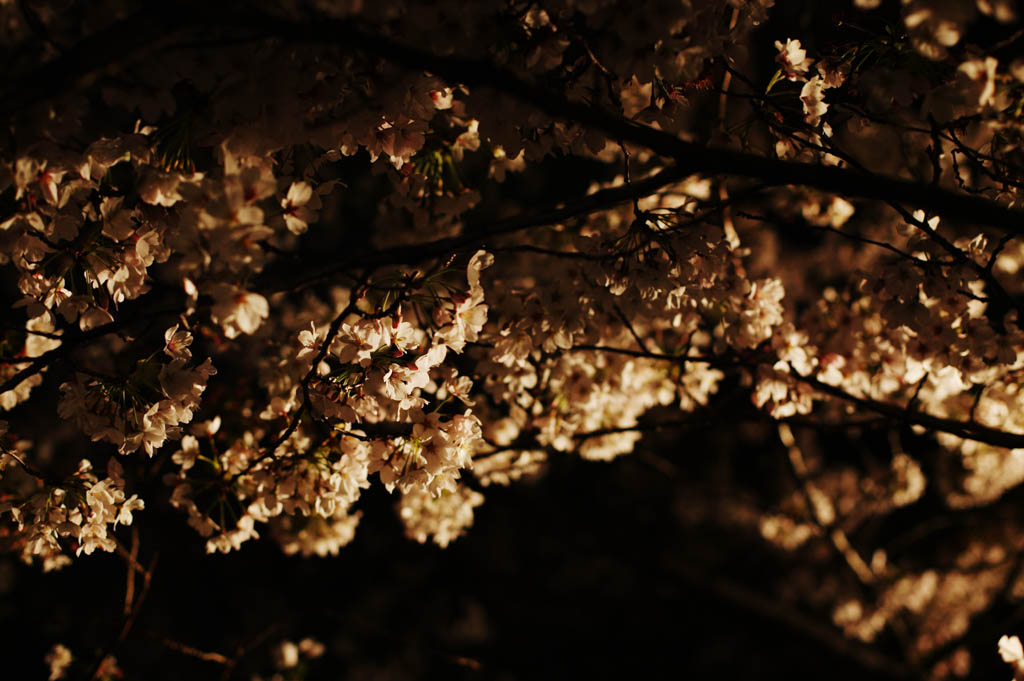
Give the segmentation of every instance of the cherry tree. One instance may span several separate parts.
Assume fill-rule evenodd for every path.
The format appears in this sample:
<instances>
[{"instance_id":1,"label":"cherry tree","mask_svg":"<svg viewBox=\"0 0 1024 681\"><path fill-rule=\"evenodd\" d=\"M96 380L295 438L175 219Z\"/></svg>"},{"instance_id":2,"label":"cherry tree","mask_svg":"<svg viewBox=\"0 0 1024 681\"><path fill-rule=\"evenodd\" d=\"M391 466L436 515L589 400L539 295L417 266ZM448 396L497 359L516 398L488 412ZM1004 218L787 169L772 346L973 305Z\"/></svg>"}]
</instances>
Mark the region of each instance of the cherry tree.
<instances>
[{"instance_id":1,"label":"cherry tree","mask_svg":"<svg viewBox=\"0 0 1024 681\"><path fill-rule=\"evenodd\" d=\"M102 552L120 555L127 573L123 619L99 652L49 640L50 679L131 677L133 627L160 572L143 558L187 541L212 553L246 552L260 542L311 560L342 560L367 512L364 496L385 489L409 540L447 547L470 529L490 490L540 478L556 461L584 467L647 453L690 489L683 522L710 523L780 555L795 568L767 593L722 580L707 581L720 596L784 623L876 675L945 679L1008 662L1021 679L1024 583L1024 322L1023 158L1024 63L1017 9L1010 0L912 0L799 3L768 0L461 2L269 0L241 3L0 0L0 44L7 75L0 101L0 263L6 307L0 338L0 512L4 550L42 572L73 571ZM712 495L663 447L708 427L716 432L723 473ZM278 678L300 678L326 647L301 635L273 640ZM164 638L165 647L236 672L240 659ZM744 469L754 457L778 462L777 475L751 495ZM171 520L192 533L143 532ZM680 567L680 580L710 580L691 566Z\"/></svg>"}]
</instances>

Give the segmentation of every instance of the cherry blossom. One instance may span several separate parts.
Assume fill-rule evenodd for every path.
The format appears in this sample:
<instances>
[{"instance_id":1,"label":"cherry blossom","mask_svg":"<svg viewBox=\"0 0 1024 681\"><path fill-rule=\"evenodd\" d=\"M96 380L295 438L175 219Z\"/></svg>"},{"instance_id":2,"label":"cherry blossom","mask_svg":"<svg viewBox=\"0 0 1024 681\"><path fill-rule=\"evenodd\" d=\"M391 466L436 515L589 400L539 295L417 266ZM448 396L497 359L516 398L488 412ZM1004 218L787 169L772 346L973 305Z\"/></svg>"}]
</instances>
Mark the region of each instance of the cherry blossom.
<instances>
[{"instance_id":1,"label":"cherry blossom","mask_svg":"<svg viewBox=\"0 0 1024 681\"><path fill-rule=\"evenodd\" d=\"M118 554L135 581L153 578L137 557L140 529L182 524L201 553L245 552L265 542L297 560L340 556L374 521L374 498L390 498L408 539L445 548L471 530L482 502L555 467L618 466L631 455L670 476L680 496L691 491L688 430L714 425L715 500L694 493L678 515L743 537L794 569L770 595L736 599L818 614L832 648L913 678L952 678L980 662L974 637L1024 598L1022 528L1011 507L1024 482L1024 246L1020 237L1024 92L1016 8L998 0L854 0L825 22L821 6L792 10L770 0L630 3L581 0L543 3L259 2L248 8L197 8L151 41L139 25L158 25L156 9L110 0L97 16L42 0L0 4L0 45L11 63L0 164L0 261L8 304L0 341L0 533L9 552L50 572L99 552ZM325 645L277 639L274 678L297 677ZM109 24L148 46L122 55L92 31ZM1001 659L1024 678L1021 640L1007 633L996 644ZM45 659L55 680L73 664L70 649L57 643ZM791 11L819 22L790 25L791 37L772 35ZM113 658L97 653L93 676L118 670ZM931 515L951 538L932 540ZM129 602L123 624L126 640L135 619Z\"/></svg>"}]
</instances>

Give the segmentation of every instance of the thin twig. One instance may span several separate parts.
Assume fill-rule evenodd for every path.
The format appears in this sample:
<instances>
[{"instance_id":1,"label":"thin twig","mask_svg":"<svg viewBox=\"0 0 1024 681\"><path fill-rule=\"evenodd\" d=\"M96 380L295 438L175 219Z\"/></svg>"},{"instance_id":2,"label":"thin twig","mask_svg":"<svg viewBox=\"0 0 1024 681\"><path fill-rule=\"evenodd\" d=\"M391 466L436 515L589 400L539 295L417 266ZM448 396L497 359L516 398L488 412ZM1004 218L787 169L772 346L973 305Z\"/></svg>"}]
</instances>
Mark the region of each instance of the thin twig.
<instances>
[{"instance_id":1,"label":"thin twig","mask_svg":"<svg viewBox=\"0 0 1024 681\"><path fill-rule=\"evenodd\" d=\"M198 659L225 665L229 664L233 661L226 656L219 653L203 651L192 646L164 637L151 634L149 635L156 639L167 648Z\"/></svg>"},{"instance_id":2,"label":"thin twig","mask_svg":"<svg viewBox=\"0 0 1024 681\"><path fill-rule=\"evenodd\" d=\"M783 445L787 448L787 458L792 472L798 483L809 514L813 521L830 540L836 550L844 559L851 571L863 585L868 586L876 582L876 575L852 545L843 529L836 523L834 504L831 518L823 513L816 502L816 497L826 498L824 493L812 482L802 451L798 445L789 425L783 422L778 424L778 433Z\"/></svg>"}]
</instances>

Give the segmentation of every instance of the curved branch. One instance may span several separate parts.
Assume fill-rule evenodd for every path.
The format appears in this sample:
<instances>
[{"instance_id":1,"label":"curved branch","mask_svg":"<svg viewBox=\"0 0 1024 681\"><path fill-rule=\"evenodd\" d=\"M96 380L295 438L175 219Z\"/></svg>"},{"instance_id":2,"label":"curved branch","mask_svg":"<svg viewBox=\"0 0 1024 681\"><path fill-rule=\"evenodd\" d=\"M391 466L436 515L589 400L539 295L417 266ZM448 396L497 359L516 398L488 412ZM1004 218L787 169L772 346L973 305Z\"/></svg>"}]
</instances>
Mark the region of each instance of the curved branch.
<instances>
[{"instance_id":1,"label":"curved branch","mask_svg":"<svg viewBox=\"0 0 1024 681\"><path fill-rule=\"evenodd\" d=\"M283 22L275 18L249 14L235 18L246 25L301 41L313 40L336 44L340 42L405 67L425 71L468 86L491 89L530 104L552 117L565 119L601 130L613 138L646 147L662 156L674 159L680 167L692 172L732 175L757 179L769 185L804 185L847 196L903 203L949 217L993 226L1018 234L1024 233L1024 210L1005 207L992 201L905 179L857 172L837 167L778 160L725 148L711 148L683 140L673 134L639 123L586 102L570 100L563 94L526 81L511 71L479 60L456 56L442 56L368 32L351 21L339 21L317 16L315 22L302 24Z\"/></svg>"},{"instance_id":2,"label":"curved branch","mask_svg":"<svg viewBox=\"0 0 1024 681\"><path fill-rule=\"evenodd\" d=\"M59 346L30 359L31 363L4 381L0 385L0 394L15 389L23 381L43 371L49 364L66 356L83 344L116 332L137 321L147 318L155 318L165 314L180 312L180 307L175 306L146 311L136 316L128 314L119 319L104 325L85 331L74 330L66 335L58 336L62 342Z\"/></svg>"},{"instance_id":3,"label":"curved branch","mask_svg":"<svg viewBox=\"0 0 1024 681\"><path fill-rule=\"evenodd\" d=\"M822 393L853 403L869 411L900 421L953 435L965 439L1011 449L1024 448L1024 435L997 429L977 423L936 416L928 413L855 395L835 386L823 382L812 376L803 376L793 372L792 377ZM604 346L586 345L572 347L570 351L601 351L638 357L680 363L702 363L717 367L744 367L750 370L759 363L754 359L746 360L740 357L678 356Z\"/></svg>"},{"instance_id":4,"label":"curved branch","mask_svg":"<svg viewBox=\"0 0 1024 681\"><path fill-rule=\"evenodd\" d=\"M1024 234L1024 210L1008 208L990 200L900 178L857 172L843 168L780 160L724 148L711 148L690 142L668 133L527 81L514 72L480 60L453 55L439 55L371 32L354 21L317 16L304 23L255 12L252 7L189 2L163 10L147 8L80 42L60 58L21 79L6 91L0 117L7 118L31 104L63 93L80 78L107 65L123 60L126 53L144 48L155 38L192 26L251 28L301 42L315 41L333 45L342 44L417 71L425 71L468 86L491 89L527 103L553 117L565 119L603 131L613 139L644 146L665 157L674 159L686 173L724 174L757 179L770 185L803 185L847 196L902 203L973 223L991 225L1016 234Z\"/></svg>"},{"instance_id":5,"label":"curved branch","mask_svg":"<svg viewBox=\"0 0 1024 681\"><path fill-rule=\"evenodd\" d=\"M919 425L929 429L954 435L966 439L1011 449L1024 448L1024 435L996 429L981 424L940 417L916 410L909 410L902 407L854 395L842 389L825 383L813 377L805 377L794 374L794 377L821 392L854 403L861 407L880 414L915 425Z\"/></svg>"},{"instance_id":6,"label":"curved branch","mask_svg":"<svg viewBox=\"0 0 1024 681\"><path fill-rule=\"evenodd\" d=\"M662 170L648 178L625 185L604 189L584 197L540 211L516 216L492 223L480 230L469 229L464 235L439 239L425 243L394 247L373 252L358 253L320 271L300 278L297 282L287 283L288 273L278 273L267 276L267 281L258 288L265 293L297 290L327 280L336 274L356 265L363 267L375 267L399 264L410 264L478 247L489 239L522 231L530 228L549 225L610 208L637 198L651 195L663 187L682 179L691 173L680 167L674 166Z\"/></svg>"}]
</instances>

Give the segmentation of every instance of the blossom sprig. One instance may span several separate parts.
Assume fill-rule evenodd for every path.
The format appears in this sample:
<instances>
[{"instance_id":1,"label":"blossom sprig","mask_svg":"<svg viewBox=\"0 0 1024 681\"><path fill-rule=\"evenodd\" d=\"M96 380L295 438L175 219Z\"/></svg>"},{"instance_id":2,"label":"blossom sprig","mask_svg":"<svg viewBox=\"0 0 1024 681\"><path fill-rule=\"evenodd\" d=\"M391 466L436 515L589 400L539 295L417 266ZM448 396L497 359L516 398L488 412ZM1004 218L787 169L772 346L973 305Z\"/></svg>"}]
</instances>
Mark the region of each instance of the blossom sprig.
<instances>
[{"instance_id":1,"label":"blossom sprig","mask_svg":"<svg viewBox=\"0 0 1024 681\"><path fill-rule=\"evenodd\" d=\"M81 460L75 473L56 484L40 481L40 486L25 496L5 499L1 510L15 522L19 533L22 559L28 562L39 559L45 570L59 569L70 562L62 541L78 555L93 553L96 549L112 553L117 545L112 533L118 524L129 525L134 521L133 512L144 509L144 502L135 495L126 497L123 467L112 456L108 461L106 478L100 480L93 471L92 464L87 460Z\"/></svg>"},{"instance_id":2,"label":"blossom sprig","mask_svg":"<svg viewBox=\"0 0 1024 681\"><path fill-rule=\"evenodd\" d=\"M104 376L95 372L77 371L72 381L61 384L62 398L57 408L61 416L74 422L95 441L102 440L115 444L124 455L141 448L150 456L168 440L180 436L180 426L191 421L210 376L217 374L209 358L198 366L188 366L191 355L187 348L193 337L174 326L167 330L164 352L170 359L161 362L155 354L138 362L130 374L124 378Z\"/></svg>"},{"instance_id":3,"label":"blossom sprig","mask_svg":"<svg viewBox=\"0 0 1024 681\"><path fill-rule=\"evenodd\" d=\"M167 481L175 487L171 503L187 512L191 525L207 538L208 550L227 551L258 535L257 525L270 522L275 538L298 537L300 542L350 538L359 515L348 511L375 472L386 487L419 485L436 495L452 487L463 469L468 469L479 439L479 421L468 414L423 414L431 372L442 364L450 347L461 349L469 338L475 339L486 320L483 291L479 272L492 261L482 252L471 258L467 271L468 294L456 293L435 274L397 276L390 282L378 279L376 303L366 296L374 288L368 285L355 289L324 333L314 324L299 333L295 357L306 370L305 375L291 383L290 398L276 402L284 411L267 410L265 420L288 416L282 430L262 451L253 447L260 435L252 431L212 459L199 453L200 441L190 435L182 439L183 448L173 456L182 471ZM385 456L388 440L352 438L362 419L374 423L387 415L409 421L409 439ZM398 313L424 287L436 307L429 326L423 329ZM182 353L186 337L175 329L168 330L168 347ZM327 543L302 551L331 552L340 545ZM350 424L321 435L323 427L339 421ZM193 468L197 460L209 460L206 469ZM322 520L298 521L294 516L315 516ZM313 528L323 535L308 535ZM468 391L465 382L457 390Z\"/></svg>"}]
</instances>

